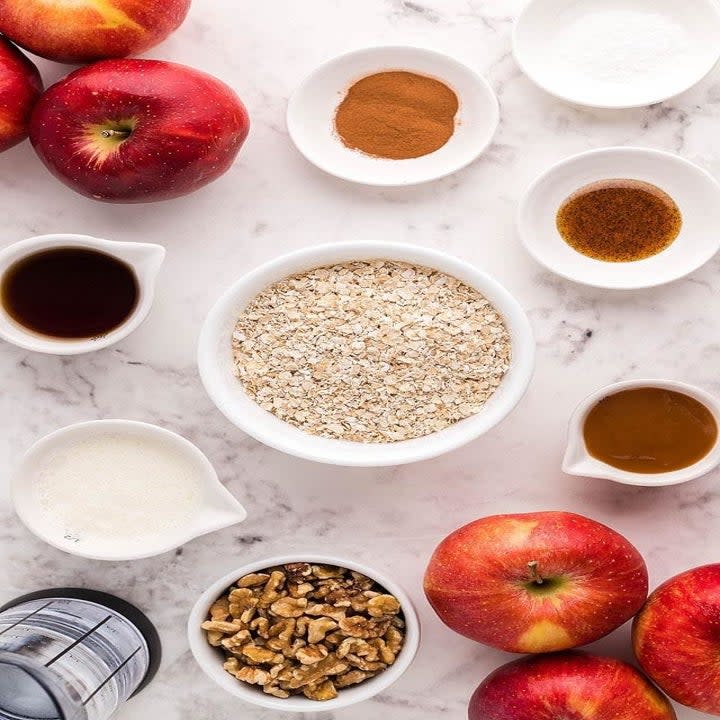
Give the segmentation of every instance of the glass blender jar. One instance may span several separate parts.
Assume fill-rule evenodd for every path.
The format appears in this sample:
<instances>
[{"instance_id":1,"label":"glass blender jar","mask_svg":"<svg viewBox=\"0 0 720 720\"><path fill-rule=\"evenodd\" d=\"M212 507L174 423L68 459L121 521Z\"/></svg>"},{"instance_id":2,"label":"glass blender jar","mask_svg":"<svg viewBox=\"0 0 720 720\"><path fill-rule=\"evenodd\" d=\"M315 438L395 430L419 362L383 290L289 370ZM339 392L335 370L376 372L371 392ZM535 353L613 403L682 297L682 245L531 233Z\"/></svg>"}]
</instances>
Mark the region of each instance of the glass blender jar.
<instances>
[{"instance_id":1,"label":"glass blender jar","mask_svg":"<svg viewBox=\"0 0 720 720\"><path fill-rule=\"evenodd\" d=\"M65 588L35 593L19 598L0 609L0 720L108 720L125 701L145 687L153 678L160 664L161 648L157 632L145 615L131 604L105 593L80 589Z\"/></svg>"}]
</instances>

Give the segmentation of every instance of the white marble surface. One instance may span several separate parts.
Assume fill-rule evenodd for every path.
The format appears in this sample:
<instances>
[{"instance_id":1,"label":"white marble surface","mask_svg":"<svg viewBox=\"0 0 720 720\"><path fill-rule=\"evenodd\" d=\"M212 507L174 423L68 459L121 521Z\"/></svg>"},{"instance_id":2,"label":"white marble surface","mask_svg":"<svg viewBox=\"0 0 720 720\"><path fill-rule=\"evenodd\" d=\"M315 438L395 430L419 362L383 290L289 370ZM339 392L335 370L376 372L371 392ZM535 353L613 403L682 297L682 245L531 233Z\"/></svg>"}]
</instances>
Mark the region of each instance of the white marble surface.
<instances>
[{"instance_id":1,"label":"white marble surface","mask_svg":"<svg viewBox=\"0 0 720 720\"><path fill-rule=\"evenodd\" d=\"M148 610L165 639L165 662L156 683L121 712L120 720L214 720L234 716L271 720L283 715L255 710L221 694L195 667L184 638L185 614L207 583L243 562L281 552L328 550L374 564L399 579L414 595L424 623L424 642L415 666L389 692L366 705L337 713L338 720L362 720L379 712L394 720L462 719L469 694L486 673L509 658L452 634L433 615L420 592L424 565L435 544L454 527L486 514L544 509L573 509L610 524L633 540L649 560L653 586L677 571L720 559L720 543L715 532L720 508L717 473L681 488L648 491L564 476L559 469L567 419L576 402L600 385L624 378L658 376L683 379L720 393L720 323L717 260L687 280L653 291L614 294L577 287L546 273L525 255L513 231L514 210L526 185L551 163L582 150L614 144L634 144L676 151L720 175L720 71L680 98L649 109L620 112L589 112L554 101L523 78L510 54L510 27L521 0L320 0L247 3L234 0L197 0L182 30L150 55L195 65L231 82L247 103L255 125L239 161L225 179L186 199L148 206L107 206L74 195L46 174L27 144L0 157L4 244L38 233L62 231L164 243L169 252L154 310L142 328L117 348L74 359L38 356L4 345L0 349L3 477L33 440L62 425L92 418L126 417L159 423L185 434L209 454L225 483L247 506L251 516L244 525L192 542L175 555L129 564L104 564L71 558L34 540L13 515L5 493L0 500L0 600L38 588L74 584L118 592ZM298 461L259 445L228 424L205 396L195 369L195 345L203 317L218 294L241 273L280 253L319 242L383 238L445 249L497 275L528 309L539 343L537 371L530 392L514 414L491 434L442 459L397 469L349 470ZM486 75L500 96L503 120L493 148L469 169L444 181L414 189L378 191L339 182L310 167L292 148L283 125L288 94L316 64L342 51L381 43L416 43L451 52ZM599 645L628 655L628 627ZM64 67L40 63L47 81L60 77ZM682 709L682 720L700 716Z\"/></svg>"}]
</instances>

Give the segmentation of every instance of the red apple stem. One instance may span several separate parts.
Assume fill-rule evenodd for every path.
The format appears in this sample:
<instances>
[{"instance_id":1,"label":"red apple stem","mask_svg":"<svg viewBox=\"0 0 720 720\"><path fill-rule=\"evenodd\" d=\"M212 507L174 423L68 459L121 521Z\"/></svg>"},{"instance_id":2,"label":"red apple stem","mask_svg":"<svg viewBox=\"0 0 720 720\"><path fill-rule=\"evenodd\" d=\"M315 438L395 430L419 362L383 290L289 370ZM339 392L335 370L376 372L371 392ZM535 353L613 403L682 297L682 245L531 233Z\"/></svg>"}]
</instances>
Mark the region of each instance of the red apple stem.
<instances>
[{"instance_id":1,"label":"red apple stem","mask_svg":"<svg viewBox=\"0 0 720 720\"><path fill-rule=\"evenodd\" d=\"M539 561L532 561L528 563L528 568L530 569L531 577L532 581L541 586L544 582L544 579L540 575L538 569L539 565Z\"/></svg>"}]
</instances>

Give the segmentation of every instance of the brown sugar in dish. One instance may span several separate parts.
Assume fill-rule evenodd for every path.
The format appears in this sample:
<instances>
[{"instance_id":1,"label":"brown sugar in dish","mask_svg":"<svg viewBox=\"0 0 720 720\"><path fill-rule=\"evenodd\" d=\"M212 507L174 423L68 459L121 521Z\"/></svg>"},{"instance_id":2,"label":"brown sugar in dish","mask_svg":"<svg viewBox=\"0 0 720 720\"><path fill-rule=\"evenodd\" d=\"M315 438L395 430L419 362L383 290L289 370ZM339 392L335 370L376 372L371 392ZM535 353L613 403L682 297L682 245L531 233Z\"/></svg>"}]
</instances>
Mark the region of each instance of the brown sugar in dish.
<instances>
[{"instance_id":1,"label":"brown sugar in dish","mask_svg":"<svg viewBox=\"0 0 720 720\"><path fill-rule=\"evenodd\" d=\"M608 262L631 262L648 258L661 252L671 245L678 236L682 226L682 213L672 197L656 186L643 181L627 179L608 179L591 184L577 190L561 206L557 215L557 228L566 243L578 252L588 257Z\"/></svg>"},{"instance_id":2,"label":"brown sugar in dish","mask_svg":"<svg viewBox=\"0 0 720 720\"><path fill-rule=\"evenodd\" d=\"M433 78L406 71L388 71L371 75L356 82L349 90L337 110L335 118L335 129L343 144L347 147L378 158L399 160L417 158L435 152L445 145L455 132L455 120L459 107L459 100L454 91L442 82Z\"/></svg>"},{"instance_id":3,"label":"brown sugar in dish","mask_svg":"<svg viewBox=\"0 0 720 720\"><path fill-rule=\"evenodd\" d=\"M642 387L619 392L603 399L591 410L585 421L583 431L586 448L593 457L616 468L635 473L652 474L669 472L689 467L699 461L711 451L718 439L718 427L713 413L701 402L683 393L655 387Z\"/></svg>"}]
</instances>

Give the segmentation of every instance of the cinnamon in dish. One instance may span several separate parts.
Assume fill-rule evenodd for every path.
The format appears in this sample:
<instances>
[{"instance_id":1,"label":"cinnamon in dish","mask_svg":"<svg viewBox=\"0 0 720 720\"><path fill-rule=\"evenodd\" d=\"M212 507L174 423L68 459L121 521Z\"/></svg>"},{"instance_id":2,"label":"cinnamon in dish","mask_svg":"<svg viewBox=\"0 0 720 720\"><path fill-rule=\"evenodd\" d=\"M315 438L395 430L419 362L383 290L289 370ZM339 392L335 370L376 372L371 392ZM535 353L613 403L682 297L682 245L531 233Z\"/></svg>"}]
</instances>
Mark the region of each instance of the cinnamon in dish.
<instances>
[{"instance_id":1,"label":"cinnamon in dish","mask_svg":"<svg viewBox=\"0 0 720 720\"><path fill-rule=\"evenodd\" d=\"M435 152L444 146L454 134L459 101L455 92L443 82L427 76L405 71L385 71L368 76L358 81L350 88L337 110L335 118L335 131L345 146L374 157L397 160L417 158Z\"/></svg>"},{"instance_id":2,"label":"cinnamon in dish","mask_svg":"<svg viewBox=\"0 0 720 720\"><path fill-rule=\"evenodd\" d=\"M682 213L673 198L656 186L643 181L628 179L607 179L582 187L570 196L562 205L557 214L557 228L565 242L578 252L588 257L607 262L631 262L646 259L663 251L677 239L682 226Z\"/></svg>"},{"instance_id":3,"label":"cinnamon in dish","mask_svg":"<svg viewBox=\"0 0 720 720\"><path fill-rule=\"evenodd\" d=\"M583 429L586 448L591 456L613 467L630 472L646 474L665 473L690 467L706 456L714 447L718 438L718 425L712 412L701 402L683 393L655 387L646 387L622 391L604 398L588 414Z\"/></svg>"}]
</instances>

